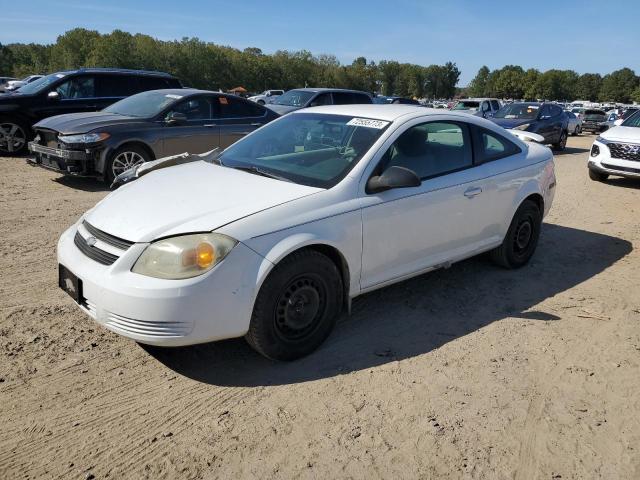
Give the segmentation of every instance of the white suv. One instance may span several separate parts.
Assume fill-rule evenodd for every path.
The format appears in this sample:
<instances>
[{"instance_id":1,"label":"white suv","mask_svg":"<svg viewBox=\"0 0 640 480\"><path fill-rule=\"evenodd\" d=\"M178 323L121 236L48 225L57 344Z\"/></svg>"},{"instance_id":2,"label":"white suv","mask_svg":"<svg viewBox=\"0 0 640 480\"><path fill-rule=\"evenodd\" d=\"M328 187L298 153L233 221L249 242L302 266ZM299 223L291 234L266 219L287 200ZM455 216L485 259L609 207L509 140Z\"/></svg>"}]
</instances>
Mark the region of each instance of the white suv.
<instances>
[{"instance_id":1,"label":"white suv","mask_svg":"<svg viewBox=\"0 0 640 480\"><path fill-rule=\"evenodd\" d=\"M590 153L588 164L590 179L597 181L604 181L611 175L634 178L640 178L640 110L622 122L618 120L614 123L619 124L600 134L593 143Z\"/></svg>"},{"instance_id":2,"label":"white suv","mask_svg":"<svg viewBox=\"0 0 640 480\"><path fill-rule=\"evenodd\" d=\"M461 111L485 118L490 118L501 108L502 104L498 99L492 98L469 98L460 100L453 106L452 110Z\"/></svg>"},{"instance_id":3,"label":"white suv","mask_svg":"<svg viewBox=\"0 0 640 480\"><path fill-rule=\"evenodd\" d=\"M248 100L253 101L261 105L270 104L274 102L277 97L281 96L284 92L284 90L266 90L260 94L248 98Z\"/></svg>"}]
</instances>

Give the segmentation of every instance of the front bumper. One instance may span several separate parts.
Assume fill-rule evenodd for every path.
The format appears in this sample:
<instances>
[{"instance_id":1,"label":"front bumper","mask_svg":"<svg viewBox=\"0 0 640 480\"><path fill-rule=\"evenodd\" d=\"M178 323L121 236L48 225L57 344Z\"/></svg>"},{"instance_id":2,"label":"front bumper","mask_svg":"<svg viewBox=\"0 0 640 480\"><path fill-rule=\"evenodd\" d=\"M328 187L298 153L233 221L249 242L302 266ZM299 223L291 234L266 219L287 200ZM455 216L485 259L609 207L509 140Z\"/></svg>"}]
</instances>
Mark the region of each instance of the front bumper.
<instances>
[{"instance_id":1,"label":"front bumper","mask_svg":"<svg viewBox=\"0 0 640 480\"><path fill-rule=\"evenodd\" d=\"M29 150L34 154L34 159L31 163L44 168L66 174L80 176L101 176L95 171L96 163L100 156L103 148L69 149L61 149L44 146L34 141L28 143Z\"/></svg>"},{"instance_id":2,"label":"front bumper","mask_svg":"<svg viewBox=\"0 0 640 480\"><path fill-rule=\"evenodd\" d=\"M593 144L598 146L600 153L595 157L589 154L588 163L588 168L594 171L605 174L630 178L640 178L640 161L632 160L628 160L617 158L612 158L611 153L607 144L596 140Z\"/></svg>"},{"instance_id":3,"label":"front bumper","mask_svg":"<svg viewBox=\"0 0 640 480\"><path fill-rule=\"evenodd\" d=\"M260 267L266 260L240 242L220 264L204 275L184 280L166 280L148 277L130 272L133 265L148 244L134 243L111 265L102 265L81 252L73 241L77 231L84 232L79 222L63 233L58 243L58 261L82 281L82 296L79 306L85 313L109 330L142 343L161 346L181 346L243 336L248 330Z\"/></svg>"}]
</instances>

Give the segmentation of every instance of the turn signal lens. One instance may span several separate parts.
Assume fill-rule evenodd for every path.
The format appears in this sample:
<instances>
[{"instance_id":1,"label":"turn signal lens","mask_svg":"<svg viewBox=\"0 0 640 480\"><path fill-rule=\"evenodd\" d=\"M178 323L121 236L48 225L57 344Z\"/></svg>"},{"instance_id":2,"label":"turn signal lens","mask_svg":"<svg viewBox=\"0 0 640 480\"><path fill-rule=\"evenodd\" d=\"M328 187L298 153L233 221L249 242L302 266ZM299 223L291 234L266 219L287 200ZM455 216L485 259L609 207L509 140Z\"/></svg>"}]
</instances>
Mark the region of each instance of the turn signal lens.
<instances>
[{"instance_id":1,"label":"turn signal lens","mask_svg":"<svg viewBox=\"0 0 640 480\"><path fill-rule=\"evenodd\" d=\"M205 269L209 267L214 263L216 255L214 247L209 243L203 243L205 242L199 244L196 248L196 263L200 269Z\"/></svg>"}]
</instances>

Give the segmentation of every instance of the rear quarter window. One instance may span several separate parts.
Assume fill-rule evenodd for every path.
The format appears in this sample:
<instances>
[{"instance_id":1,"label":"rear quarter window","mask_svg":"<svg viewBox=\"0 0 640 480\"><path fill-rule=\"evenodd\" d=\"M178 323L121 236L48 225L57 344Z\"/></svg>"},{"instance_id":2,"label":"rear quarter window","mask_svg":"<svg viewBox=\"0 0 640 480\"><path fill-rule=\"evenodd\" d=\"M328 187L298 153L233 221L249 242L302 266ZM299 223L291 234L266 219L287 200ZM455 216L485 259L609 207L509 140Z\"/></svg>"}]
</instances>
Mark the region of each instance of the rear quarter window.
<instances>
[{"instance_id":1,"label":"rear quarter window","mask_svg":"<svg viewBox=\"0 0 640 480\"><path fill-rule=\"evenodd\" d=\"M476 164L481 164L511 156L521 152L521 148L505 137L492 131L479 127L475 126L472 128L474 140L474 159Z\"/></svg>"}]
</instances>

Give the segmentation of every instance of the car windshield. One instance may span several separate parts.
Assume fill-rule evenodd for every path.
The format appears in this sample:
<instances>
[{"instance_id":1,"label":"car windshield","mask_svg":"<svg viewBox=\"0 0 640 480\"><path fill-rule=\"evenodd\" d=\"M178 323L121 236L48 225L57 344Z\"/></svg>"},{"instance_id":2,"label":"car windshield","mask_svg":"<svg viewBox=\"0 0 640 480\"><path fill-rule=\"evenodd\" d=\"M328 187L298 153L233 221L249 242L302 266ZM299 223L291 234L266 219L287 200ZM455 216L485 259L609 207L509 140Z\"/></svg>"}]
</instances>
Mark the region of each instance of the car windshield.
<instances>
[{"instance_id":1,"label":"car windshield","mask_svg":"<svg viewBox=\"0 0 640 480\"><path fill-rule=\"evenodd\" d=\"M15 91L24 94L31 94L38 93L48 87L52 84L65 76L62 72L49 75L45 76L30 83L24 85Z\"/></svg>"},{"instance_id":2,"label":"car windshield","mask_svg":"<svg viewBox=\"0 0 640 480\"><path fill-rule=\"evenodd\" d=\"M622 126L629 127L636 127L636 128L640 127L640 111L636 110L635 113L628 117L622 124Z\"/></svg>"},{"instance_id":3,"label":"car windshield","mask_svg":"<svg viewBox=\"0 0 640 480\"><path fill-rule=\"evenodd\" d=\"M281 95L280 95L274 103L278 105L292 106L299 107L303 106L314 96L314 92L305 91L297 90L291 90Z\"/></svg>"},{"instance_id":4,"label":"car windshield","mask_svg":"<svg viewBox=\"0 0 640 480\"><path fill-rule=\"evenodd\" d=\"M476 101L460 101L454 106L452 110L462 110L475 109L479 108L480 102Z\"/></svg>"},{"instance_id":5,"label":"car windshield","mask_svg":"<svg viewBox=\"0 0 640 480\"><path fill-rule=\"evenodd\" d=\"M228 167L242 169L313 187L330 188L343 179L387 128L390 122L349 116L305 113L288 115L265 126L246 138L227 148L219 158L221 164Z\"/></svg>"},{"instance_id":6,"label":"car windshield","mask_svg":"<svg viewBox=\"0 0 640 480\"><path fill-rule=\"evenodd\" d=\"M538 105L522 104L511 104L501 108L494 116L495 118L514 119L533 119L537 118L539 107Z\"/></svg>"},{"instance_id":7,"label":"car windshield","mask_svg":"<svg viewBox=\"0 0 640 480\"><path fill-rule=\"evenodd\" d=\"M185 95L171 93L165 90L156 90L152 91L148 91L133 95L117 102L108 107L102 111L105 112L134 117L147 118L153 117L157 115L170 105L181 99Z\"/></svg>"}]
</instances>

